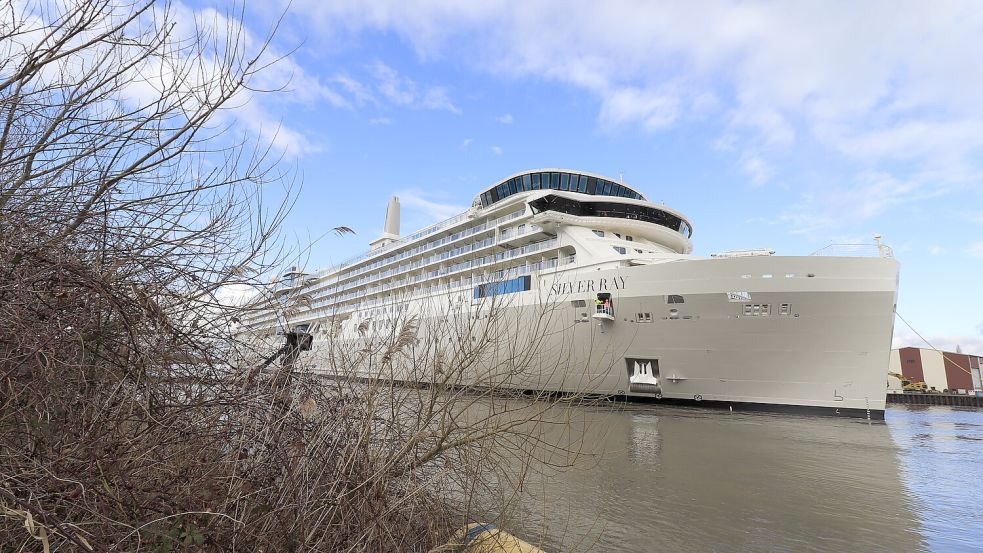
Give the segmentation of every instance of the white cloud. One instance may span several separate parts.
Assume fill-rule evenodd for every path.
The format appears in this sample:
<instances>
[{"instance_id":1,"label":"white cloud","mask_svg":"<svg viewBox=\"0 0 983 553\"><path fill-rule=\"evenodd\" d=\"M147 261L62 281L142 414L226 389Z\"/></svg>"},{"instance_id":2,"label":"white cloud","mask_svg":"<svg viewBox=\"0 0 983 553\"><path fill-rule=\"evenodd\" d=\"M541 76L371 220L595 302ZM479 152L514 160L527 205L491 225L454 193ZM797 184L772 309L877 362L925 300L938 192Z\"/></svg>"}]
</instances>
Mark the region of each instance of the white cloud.
<instances>
[{"instance_id":1,"label":"white cloud","mask_svg":"<svg viewBox=\"0 0 983 553\"><path fill-rule=\"evenodd\" d=\"M513 122L513 116L510 114L506 114L496 118L496 119L499 123L506 124L512 124Z\"/></svg>"},{"instance_id":2,"label":"white cloud","mask_svg":"<svg viewBox=\"0 0 983 553\"><path fill-rule=\"evenodd\" d=\"M758 155L748 152L741 156L740 163L741 169L750 177L753 184L757 185L761 185L773 175L774 171L767 162Z\"/></svg>"},{"instance_id":3,"label":"white cloud","mask_svg":"<svg viewBox=\"0 0 983 553\"><path fill-rule=\"evenodd\" d=\"M641 89L634 87L625 87L613 91L603 100L599 117L601 123L609 126L640 122L645 129L651 131L667 128L673 124L679 116L680 109L678 97L672 91L665 89Z\"/></svg>"},{"instance_id":4,"label":"white cloud","mask_svg":"<svg viewBox=\"0 0 983 553\"><path fill-rule=\"evenodd\" d=\"M814 188L803 191L799 202L790 206L780 215L779 220L790 226L795 233L812 234L822 230L828 230L844 224L854 227L878 216L897 206L922 201L945 193L946 189L939 186L934 174L919 174L906 179L899 179L886 171L863 172L844 183L823 183Z\"/></svg>"},{"instance_id":5,"label":"white cloud","mask_svg":"<svg viewBox=\"0 0 983 553\"><path fill-rule=\"evenodd\" d=\"M936 245L934 245L929 248L929 254L933 256L937 256L941 255L944 251L943 247Z\"/></svg>"},{"instance_id":6,"label":"white cloud","mask_svg":"<svg viewBox=\"0 0 983 553\"><path fill-rule=\"evenodd\" d=\"M421 215L430 223L447 219L465 211L468 207L444 202L429 198L424 194L414 190L403 190L396 195L400 198L400 203L408 208L410 215Z\"/></svg>"},{"instance_id":7,"label":"white cloud","mask_svg":"<svg viewBox=\"0 0 983 553\"><path fill-rule=\"evenodd\" d=\"M435 87L437 86L426 89L420 102L420 106L426 109L437 110L445 110L457 114L461 114L461 110L454 104L450 98L448 93L444 87Z\"/></svg>"},{"instance_id":8,"label":"white cloud","mask_svg":"<svg viewBox=\"0 0 983 553\"><path fill-rule=\"evenodd\" d=\"M344 74L337 74L330 78L330 82L339 86L349 95L350 99L346 101L346 105L350 107L353 103L356 105L374 104L378 102L368 87L356 79Z\"/></svg>"},{"instance_id":9,"label":"white cloud","mask_svg":"<svg viewBox=\"0 0 983 553\"><path fill-rule=\"evenodd\" d=\"M502 155L505 151L500 147L496 145L490 146L490 150L493 154L498 155Z\"/></svg>"},{"instance_id":10,"label":"white cloud","mask_svg":"<svg viewBox=\"0 0 983 553\"><path fill-rule=\"evenodd\" d=\"M241 132L258 135L290 157L321 150L321 146L300 129L283 124L276 115L275 104L307 104L322 100L341 107L345 100L272 46L263 44L263 39L235 18L211 8L195 9L179 0L168 5L165 19L162 12L153 10L145 12L124 30L130 37L145 36L166 26L167 44L146 58L142 49L125 41L110 44L98 42L82 47L100 31L130 15L130 8L122 5L103 10L91 28L68 44L68 48L81 47L56 63L47 64L41 71L42 80L81 78L84 71L99 75L99 69L111 66L125 68L111 93L94 102L92 109L120 110L149 113L163 110L175 116L170 124L177 124L179 115L190 116L236 85L226 80L237 71L247 71L244 85L208 120L213 129L232 129L237 141ZM36 49L46 35L49 41L57 36L49 20L68 8L53 5L16 2L0 12L14 27L22 23L25 27L0 42L0 57L9 63L8 68L23 62L24 55ZM260 91L289 89L291 94L275 95ZM245 68L246 59L255 63L252 69ZM94 79L86 79L85 85L94 85Z\"/></svg>"},{"instance_id":11,"label":"white cloud","mask_svg":"<svg viewBox=\"0 0 983 553\"><path fill-rule=\"evenodd\" d=\"M421 4L396 0L319 2L298 0L292 4L308 24L317 28L358 32L368 29L394 32L413 46L423 59L453 58L493 73L565 83L588 91L597 98L601 125L636 125L652 133L707 116L719 117L720 134L730 134L736 160L753 179L768 179L773 173L760 171L807 140L875 169L898 160L910 162L916 171L966 174L980 169L983 138L983 72L970 69L983 65L983 12L973 2L913 3L900 7L890 0L876 0L839 11L823 3L781 3L717 0L671 3L626 0L614 3L546 1L534 4L505 0L477 3L431 0ZM556 25L556 13L564 13L564 25ZM591 29L589 41L583 38L584 29Z\"/></svg>"},{"instance_id":12,"label":"white cloud","mask_svg":"<svg viewBox=\"0 0 983 553\"><path fill-rule=\"evenodd\" d=\"M947 352L955 352L958 346L965 354L983 355L983 329L974 334L957 334L951 335L941 334L923 335L924 339L899 322L896 326L892 344L892 348L909 347L929 348L934 347Z\"/></svg>"},{"instance_id":13,"label":"white cloud","mask_svg":"<svg viewBox=\"0 0 983 553\"><path fill-rule=\"evenodd\" d=\"M396 70L380 61L376 61L371 68L376 81L376 88L381 95L394 105L410 107L416 109L445 110L459 115L462 111L452 102L447 91L444 87L436 86L426 87L421 90L418 84L410 79L399 74Z\"/></svg>"},{"instance_id":14,"label":"white cloud","mask_svg":"<svg viewBox=\"0 0 983 553\"><path fill-rule=\"evenodd\" d=\"M468 149L474 140L471 138L467 138L462 141L461 145L461 149Z\"/></svg>"}]
</instances>

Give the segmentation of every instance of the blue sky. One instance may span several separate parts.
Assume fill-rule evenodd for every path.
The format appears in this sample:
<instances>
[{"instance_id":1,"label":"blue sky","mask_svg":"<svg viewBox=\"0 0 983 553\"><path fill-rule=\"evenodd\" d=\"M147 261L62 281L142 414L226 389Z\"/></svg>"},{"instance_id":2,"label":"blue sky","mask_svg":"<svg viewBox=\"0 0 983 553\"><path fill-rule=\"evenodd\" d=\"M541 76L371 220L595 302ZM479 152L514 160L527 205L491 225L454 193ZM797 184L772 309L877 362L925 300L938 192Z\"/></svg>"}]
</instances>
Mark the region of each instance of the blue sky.
<instances>
[{"instance_id":1,"label":"blue sky","mask_svg":"<svg viewBox=\"0 0 983 553\"><path fill-rule=\"evenodd\" d=\"M283 92L255 95L239 117L250 128L270 135L303 177L303 190L286 228L300 243L342 224L356 229L357 236L323 238L306 259L309 266L325 266L361 252L380 233L388 197L400 196L405 233L459 212L482 187L519 170L561 166L619 177L649 196L685 213L694 224L695 253L765 247L790 255L808 254L831 242L867 242L879 231L902 264L899 312L937 346L983 353L983 35L983 10L974 2L765 3L761 2L479 2L375 0L371 2L296 0L287 5L249 6L243 23L256 36L262 36L279 10L287 9L273 46L276 52L297 51L262 78L271 83L289 83ZM899 322L895 342L919 346L921 342Z\"/></svg>"}]
</instances>

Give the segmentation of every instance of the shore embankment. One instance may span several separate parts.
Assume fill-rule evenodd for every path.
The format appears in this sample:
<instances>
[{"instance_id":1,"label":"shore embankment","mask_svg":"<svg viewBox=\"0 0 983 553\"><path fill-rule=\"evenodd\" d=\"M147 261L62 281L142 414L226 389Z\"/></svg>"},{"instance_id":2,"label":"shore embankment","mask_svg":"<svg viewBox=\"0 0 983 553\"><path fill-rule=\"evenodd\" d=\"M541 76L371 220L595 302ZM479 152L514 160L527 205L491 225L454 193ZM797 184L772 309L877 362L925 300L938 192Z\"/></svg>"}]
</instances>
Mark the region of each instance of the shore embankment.
<instances>
[{"instance_id":1,"label":"shore embankment","mask_svg":"<svg viewBox=\"0 0 983 553\"><path fill-rule=\"evenodd\" d=\"M887 393L887 404L930 405L974 407L983 408L983 396L963 394L925 393Z\"/></svg>"}]
</instances>

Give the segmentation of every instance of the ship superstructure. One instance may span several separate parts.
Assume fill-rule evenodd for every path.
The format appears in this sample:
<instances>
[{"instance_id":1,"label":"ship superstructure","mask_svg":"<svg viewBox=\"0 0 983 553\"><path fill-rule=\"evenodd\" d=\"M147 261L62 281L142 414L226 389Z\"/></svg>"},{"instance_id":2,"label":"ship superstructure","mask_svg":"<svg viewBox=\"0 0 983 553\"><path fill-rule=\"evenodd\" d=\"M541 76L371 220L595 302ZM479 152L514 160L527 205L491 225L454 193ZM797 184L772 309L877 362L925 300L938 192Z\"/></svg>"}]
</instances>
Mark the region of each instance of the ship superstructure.
<instances>
[{"instance_id":1,"label":"ship superstructure","mask_svg":"<svg viewBox=\"0 0 983 553\"><path fill-rule=\"evenodd\" d=\"M692 255L692 225L681 212L650 201L633 187L596 174L558 169L544 169L514 174L481 191L465 213L400 238L398 200L390 201L384 235L372 242L372 250L332 268L307 274L295 266L259 294L270 305L289 306L289 320L284 320L283 309L256 309L242 321L251 332L270 335L289 329L315 330L330 320L347 320L352 333L357 323L395 310L413 312L441 297L477 312L489 298L503 299L517 322L547 333L551 343L535 346L569 353L568 374L516 381L515 386L574 391L586 381L596 393L663 400L715 402L739 407L788 408L834 414L882 417L885 399L884 372L890 351L898 268L889 248L878 243L867 256L847 255L776 256L769 249L726 252L705 258ZM554 307L549 328L534 324L544 302Z\"/></svg>"}]
</instances>

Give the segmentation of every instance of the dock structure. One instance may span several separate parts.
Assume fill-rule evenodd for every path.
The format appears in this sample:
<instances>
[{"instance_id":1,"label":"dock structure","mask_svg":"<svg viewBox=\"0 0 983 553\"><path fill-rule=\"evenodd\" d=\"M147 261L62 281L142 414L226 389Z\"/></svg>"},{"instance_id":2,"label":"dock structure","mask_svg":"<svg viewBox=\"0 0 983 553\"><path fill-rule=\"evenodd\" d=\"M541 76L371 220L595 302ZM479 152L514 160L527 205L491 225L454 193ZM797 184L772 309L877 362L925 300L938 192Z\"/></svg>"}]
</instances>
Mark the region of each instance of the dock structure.
<instances>
[{"instance_id":1,"label":"dock structure","mask_svg":"<svg viewBox=\"0 0 983 553\"><path fill-rule=\"evenodd\" d=\"M983 407L983 396L963 394L921 393L887 393L887 404L933 405L959 406L974 407Z\"/></svg>"}]
</instances>

